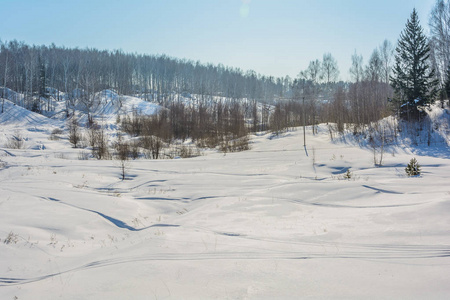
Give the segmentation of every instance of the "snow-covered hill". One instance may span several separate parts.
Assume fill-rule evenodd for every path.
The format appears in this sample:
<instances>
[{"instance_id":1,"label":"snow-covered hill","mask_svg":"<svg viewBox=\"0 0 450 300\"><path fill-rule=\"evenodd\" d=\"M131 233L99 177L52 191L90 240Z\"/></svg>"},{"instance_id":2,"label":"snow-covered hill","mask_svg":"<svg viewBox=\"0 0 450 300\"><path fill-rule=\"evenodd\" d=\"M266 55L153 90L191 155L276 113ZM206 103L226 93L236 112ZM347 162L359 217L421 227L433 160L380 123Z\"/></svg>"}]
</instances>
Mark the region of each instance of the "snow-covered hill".
<instances>
[{"instance_id":1,"label":"snow-covered hill","mask_svg":"<svg viewBox=\"0 0 450 300\"><path fill-rule=\"evenodd\" d=\"M19 134L24 141L24 148L36 148L41 149L49 146L59 148L58 143L48 141L48 137L54 129L58 128L62 130L67 130L67 116L65 112L66 109L64 101L57 102L53 100L54 110L47 113L47 116L30 111L9 100L4 100L4 113L0 113L0 147L4 146L12 138L17 138ZM105 90L96 94L89 111L94 121L107 130L109 135L114 136L119 127L117 123L117 116L131 115L134 110L145 115L152 115L157 114L160 110L162 106L131 96L120 96L112 90ZM75 108L70 110L70 114L69 118L72 118L74 113L82 126L86 125L88 121L88 112L85 105L80 101L75 101ZM7 94L9 98L18 103L24 96L9 90ZM26 137L28 132L41 132L42 136L33 138ZM0 99L0 105L2 104L3 99ZM65 94L61 94L62 99ZM67 143L65 147L70 146ZM62 135L67 135L66 132Z\"/></svg>"},{"instance_id":2,"label":"snow-covered hill","mask_svg":"<svg viewBox=\"0 0 450 300\"><path fill-rule=\"evenodd\" d=\"M86 150L72 148L63 133L59 140L49 140L52 131L65 125L65 121L51 119L31 113L8 102L8 113L0 116L0 136L12 136L19 130L26 143L24 149L10 149L0 139L0 299L296 299L300 298L335 299L387 298L392 299L445 299L449 297L450 257L450 166L449 147L445 144L407 144L405 139L386 148L382 167L374 167L372 150L351 140L351 134L342 140L331 141L327 126L323 124L314 136L307 127L307 146L303 148L303 132L299 129L282 134L276 138L267 133L251 137L253 147L249 151L227 154L213 152L191 159L129 161L126 167L127 180L120 180L120 163L115 160L78 160ZM136 98L123 96L121 106L115 105L117 99L111 94L93 111L106 122L115 122L114 113L136 107L155 112ZM403 169L413 156L423 165L421 177L407 177ZM444 112L434 119L443 121L446 117ZM351 179L344 179L348 169Z\"/></svg>"},{"instance_id":3,"label":"snow-covered hill","mask_svg":"<svg viewBox=\"0 0 450 300\"><path fill-rule=\"evenodd\" d=\"M119 95L115 92L110 90L104 90L104 91L97 93L90 109L90 113L92 114L94 121L104 125L112 129L118 129L115 125L118 115L122 116L131 114L134 110L145 115L153 115L159 112L162 107L154 103L145 101L139 98L130 96ZM83 123L87 122L87 112L86 108L81 102L77 106L80 117L80 122Z\"/></svg>"},{"instance_id":4,"label":"snow-covered hill","mask_svg":"<svg viewBox=\"0 0 450 300\"><path fill-rule=\"evenodd\" d=\"M15 104L8 100L4 100L4 113L0 113L0 124L5 125L17 126L18 128L29 127L47 127L49 124L54 126L59 125L59 122L48 118L42 115L28 110ZM0 102L2 101L0 98Z\"/></svg>"}]
</instances>

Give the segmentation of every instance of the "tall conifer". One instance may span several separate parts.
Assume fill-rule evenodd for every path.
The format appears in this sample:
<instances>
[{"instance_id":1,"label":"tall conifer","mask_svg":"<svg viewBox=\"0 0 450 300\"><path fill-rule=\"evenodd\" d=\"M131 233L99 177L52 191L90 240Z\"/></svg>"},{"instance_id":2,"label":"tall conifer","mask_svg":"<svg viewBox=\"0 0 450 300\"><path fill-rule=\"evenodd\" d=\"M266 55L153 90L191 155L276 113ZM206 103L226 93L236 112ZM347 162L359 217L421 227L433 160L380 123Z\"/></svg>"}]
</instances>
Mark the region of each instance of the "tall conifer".
<instances>
[{"instance_id":1,"label":"tall conifer","mask_svg":"<svg viewBox=\"0 0 450 300\"><path fill-rule=\"evenodd\" d=\"M449 99L450 97L450 63L447 69L445 84L444 88L447 99Z\"/></svg>"},{"instance_id":2,"label":"tall conifer","mask_svg":"<svg viewBox=\"0 0 450 300\"><path fill-rule=\"evenodd\" d=\"M396 50L395 61L395 65L393 69L393 74L390 78L392 87L394 88L396 99L402 107L401 111L404 117L418 117L419 113L417 109L420 106L428 105L433 102L438 90L437 88L438 82L435 78L434 74L435 72L429 64L430 48L427 38L423 33L423 29L420 24L416 10L414 9L406 24L406 27L400 36Z\"/></svg>"}]
</instances>

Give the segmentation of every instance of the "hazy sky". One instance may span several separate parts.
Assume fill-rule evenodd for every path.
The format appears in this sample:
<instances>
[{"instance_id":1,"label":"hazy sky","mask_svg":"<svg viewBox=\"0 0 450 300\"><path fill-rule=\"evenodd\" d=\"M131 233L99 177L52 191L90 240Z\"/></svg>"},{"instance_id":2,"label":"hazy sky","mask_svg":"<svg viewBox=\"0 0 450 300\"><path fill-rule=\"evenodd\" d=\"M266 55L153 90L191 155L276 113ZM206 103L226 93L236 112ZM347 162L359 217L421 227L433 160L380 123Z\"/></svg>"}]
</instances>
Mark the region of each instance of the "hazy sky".
<instances>
[{"instance_id":1,"label":"hazy sky","mask_svg":"<svg viewBox=\"0 0 450 300\"><path fill-rule=\"evenodd\" d=\"M0 0L0 40L7 41L14 39L37 45L54 43L58 46L105 49L109 50L120 49L124 51L151 54L164 54L175 57L227 65L245 70L251 69L266 75L296 77L299 72L307 67L309 61L322 58L324 52L329 52L337 59L342 79L347 79L352 55L355 51L368 60L372 51L386 39L395 44L414 7L418 10L421 25L427 30L428 16L436 0L257 0L67 0Z\"/></svg>"}]
</instances>

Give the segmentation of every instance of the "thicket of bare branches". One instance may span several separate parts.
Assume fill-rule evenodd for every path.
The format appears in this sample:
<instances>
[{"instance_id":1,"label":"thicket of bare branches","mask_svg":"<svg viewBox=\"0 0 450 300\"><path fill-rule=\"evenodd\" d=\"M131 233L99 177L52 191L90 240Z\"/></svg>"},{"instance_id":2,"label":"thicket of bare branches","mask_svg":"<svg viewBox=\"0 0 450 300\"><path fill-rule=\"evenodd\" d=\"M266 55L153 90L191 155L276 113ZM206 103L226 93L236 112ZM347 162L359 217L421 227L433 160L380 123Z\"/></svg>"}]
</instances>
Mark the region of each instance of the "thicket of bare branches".
<instances>
[{"instance_id":1,"label":"thicket of bare branches","mask_svg":"<svg viewBox=\"0 0 450 300\"><path fill-rule=\"evenodd\" d=\"M244 107L237 102L232 102L228 103L218 102L213 105L208 106L201 104L196 106L192 105L188 106L180 102L174 102L170 104L170 108L161 110L157 115L148 116L142 115L137 111L121 119L121 126L122 130L132 136L140 136L143 148L147 149L151 154L151 158L158 158L163 147L169 145L174 141L179 140L183 141L190 139L200 147L205 148L214 148L218 147L228 152L237 151L248 149L248 131L244 116Z\"/></svg>"}]
</instances>

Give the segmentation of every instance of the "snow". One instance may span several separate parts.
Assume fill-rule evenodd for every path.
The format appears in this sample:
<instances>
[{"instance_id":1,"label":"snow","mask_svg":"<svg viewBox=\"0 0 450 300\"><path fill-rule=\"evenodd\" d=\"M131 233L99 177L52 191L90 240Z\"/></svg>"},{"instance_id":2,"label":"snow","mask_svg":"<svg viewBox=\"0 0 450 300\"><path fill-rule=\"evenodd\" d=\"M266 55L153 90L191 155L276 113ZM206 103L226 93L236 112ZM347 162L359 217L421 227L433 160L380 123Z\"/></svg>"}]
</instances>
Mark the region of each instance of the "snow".
<instances>
[{"instance_id":1,"label":"snow","mask_svg":"<svg viewBox=\"0 0 450 300\"><path fill-rule=\"evenodd\" d=\"M105 90L96 94L91 109L91 113L95 121L110 129L117 129L116 123L117 115L123 116L129 114L134 110L141 114L148 115L152 115L157 113L162 109L159 105L154 103L145 101L139 98L135 97L117 94L115 91L109 90ZM80 123L87 123L87 112L84 105L81 103L77 103L77 108L80 114Z\"/></svg>"},{"instance_id":2,"label":"snow","mask_svg":"<svg viewBox=\"0 0 450 300\"><path fill-rule=\"evenodd\" d=\"M252 136L251 151L227 154L211 152L197 158L170 160L137 160L127 162L127 180L121 181L118 161L77 160L78 154L84 150L71 148L66 138L49 140L51 130L65 126L63 121L49 119L22 109L7 101L8 113L0 115L0 299L85 299L296 299L300 298L329 299L387 298L392 299L445 299L450 297L450 187L450 162L449 149L446 144L386 147L382 167L374 167L372 150L349 141L330 141L327 125L320 125L316 136L307 128L307 147L303 148L303 130L297 129L273 138L269 133ZM122 112L134 107L153 113L159 107L146 105L136 98L123 96ZM118 108L109 100L96 108L105 121L112 123ZM416 157L423 170L421 177L408 178L403 170L412 157ZM26 142L23 149L6 149L5 142L19 130ZM353 174L349 181L342 178L348 168ZM441 112L434 117L444 122ZM103 99L115 99L112 93Z\"/></svg>"},{"instance_id":3,"label":"snow","mask_svg":"<svg viewBox=\"0 0 450 300\"><path fill-rule=\"evenodd\" d=\"M57 122L37 113L32 112L24 108L19 106L8 100L5 100L4 109L4 113L0 113L0 124L5 125L12 125L18 127L39 127L43 126L50 125L56 126L61 124Z\"/></svg>"}]
</instances>

